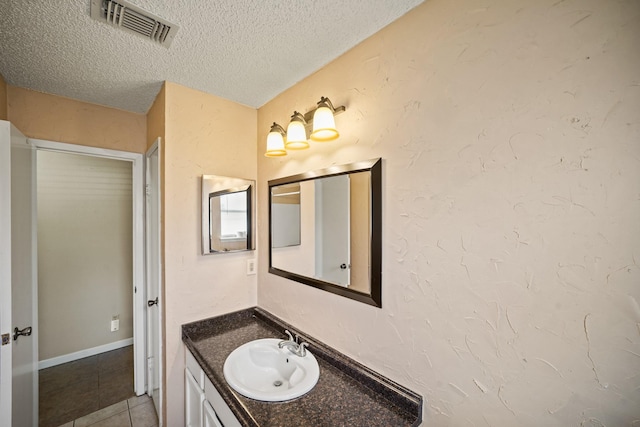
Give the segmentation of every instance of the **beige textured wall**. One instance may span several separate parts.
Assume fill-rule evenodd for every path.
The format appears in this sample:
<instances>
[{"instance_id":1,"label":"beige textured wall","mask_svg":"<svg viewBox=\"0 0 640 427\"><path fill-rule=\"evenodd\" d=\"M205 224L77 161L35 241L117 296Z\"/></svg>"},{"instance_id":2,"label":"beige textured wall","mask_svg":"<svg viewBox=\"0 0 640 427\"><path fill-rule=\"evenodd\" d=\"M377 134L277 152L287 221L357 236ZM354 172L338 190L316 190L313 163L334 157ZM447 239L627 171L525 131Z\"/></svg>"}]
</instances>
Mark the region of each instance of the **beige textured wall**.
<instances>
[{"instance_id":1,"label":"beige textured wall","mask_svg":"<svg viewBox=\"0 0 640 427\"><path fill-rule=\"evenodd\" d=\"M0 120L8 120L7 103L7 85L2 75L0 75Z\"/></svg>"},{"instance_id":2,"label":"beige textured wall","mask_svg":"<svg viewBox=\"0 0 640 427\"><path fill-rule=\"evenodd\" d=\"M228 176L257 180L256 147L256 130L257 110L175 84L167 82L165 86L166 108L166 137L163 156L164 170L164 271L165 277L166 389L167 409L166 426L178 426L184 423L184 348L182 344L180 326L185 323L256 305L256 276L246 276L246 261L256 256L253 251L206 256L201 255L201 175L206 174Z\"/></svg>"},{"instance_id":3,"label":"beige textured wall","mask_svg":"<svg viewBox=\"0 0 640 427\"><path fill-rule=\"evenodd\" d=\"M640 322L640 222L640 94L639 77L640 3L636 1L580 0L486 0L430 0L258 110L258 183L265 188L267 180L318 168L381 156L383 163L383 309L364 305L267 273L267 251L260 252L258 305L424 396L424 422L431 426L487 425L502 426L632 425L639 422ZM270 122L286 124L292 110L307 111L322 94L349 108L336 118L342 138L278 160L262 157ZM263 191L259 198L259 247L267 246L267 198Z\"/></svg>"},{"instance_id":4,"label":"beige textured wall","mask_svg":"<svg viewBox=\"0 0 640 427\"><path fill-rule=\"evenodd\" d=\"M133 337L132 292L132 166L130 162L64 153L39 151L37 155L38 249L38 285L39 359L44 360L127 339ZM110 323L113 315L120 315L120 330L115 332L110 332Z\"/></svg>"},{"instance_id":5,"label":"beige textured wall","mask_svg":"<svg viewBox=\"0 0 640 427\"><path fill-rule=\"evenodd\" d=\"M8 85L8 119L28 137L89 146L141 153L146 152L146 116L57 96Z\"/></svg>"}]
</instances>

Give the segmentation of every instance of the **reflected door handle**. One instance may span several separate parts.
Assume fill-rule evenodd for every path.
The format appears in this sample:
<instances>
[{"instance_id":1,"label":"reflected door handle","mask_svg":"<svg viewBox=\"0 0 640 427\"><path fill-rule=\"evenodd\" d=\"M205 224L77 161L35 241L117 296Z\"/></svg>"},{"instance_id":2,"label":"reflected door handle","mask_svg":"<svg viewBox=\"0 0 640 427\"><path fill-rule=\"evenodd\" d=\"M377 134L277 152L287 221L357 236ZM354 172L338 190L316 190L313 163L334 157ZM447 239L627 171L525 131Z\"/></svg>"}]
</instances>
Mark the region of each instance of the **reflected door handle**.
<instances>
[{"instance_id":1,"label":"reflected door handle","mask_svg":"<svg viewBox=\"0 0 640 427\"><path fill-rule=\"evenodd\" d=\"M157 296L155 300L148 300L147 305L148 303L148 307L151 307L155 305L158 305L158 298Z\"/></svg>"},{"instance_id":2,"label":"reflected door handle","mask_svg":"<svg viewBox=\"0 0 640 427\"><path fill-rule=\"evenodd\" d=\"M32 333L32 327L27 327L21 330L16 327L14 329L13 340L15 341L17 340L19 336L30 336Z\"/></svg>"}]
</instances>

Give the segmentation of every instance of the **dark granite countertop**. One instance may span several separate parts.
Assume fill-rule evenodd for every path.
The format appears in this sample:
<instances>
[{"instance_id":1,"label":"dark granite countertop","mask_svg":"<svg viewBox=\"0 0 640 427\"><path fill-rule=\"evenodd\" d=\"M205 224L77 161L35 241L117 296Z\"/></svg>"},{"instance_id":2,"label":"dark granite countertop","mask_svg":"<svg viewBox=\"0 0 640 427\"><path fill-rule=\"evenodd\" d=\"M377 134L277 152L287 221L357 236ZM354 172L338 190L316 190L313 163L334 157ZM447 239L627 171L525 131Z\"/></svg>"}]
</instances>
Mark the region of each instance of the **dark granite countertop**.
<instances>
[{"instance_id":1,"label":"dark granite countertop","mask_svg":"<svg viewBox=\"0 0 640 427\"><path fill-rule=\"evenodd\" d=\"M285 426L378 426L417 426L421 424L422 406L422 397L373 371L307 335L260 308L256 307L183 325L181 338L242 425L258 427ZM229 387L224 378L223 365L228 355L237 347L252 340L263 338L286 338L285 329L299 335L309 344L308 349L315 355L321 369L318 384L308 393L298 398L283 402L262 402L242 396Z\"/></svg>"}]
</instances>

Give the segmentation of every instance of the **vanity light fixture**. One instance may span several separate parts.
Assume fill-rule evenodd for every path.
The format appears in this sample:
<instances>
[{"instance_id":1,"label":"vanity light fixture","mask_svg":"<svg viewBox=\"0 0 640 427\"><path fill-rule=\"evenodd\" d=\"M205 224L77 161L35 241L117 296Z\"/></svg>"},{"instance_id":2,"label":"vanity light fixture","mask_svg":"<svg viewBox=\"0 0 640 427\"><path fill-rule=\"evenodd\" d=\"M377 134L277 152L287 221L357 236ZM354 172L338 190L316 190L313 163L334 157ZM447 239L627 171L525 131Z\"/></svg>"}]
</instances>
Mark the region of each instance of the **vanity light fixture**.
<instances>
[{"instance_id":1,"label":"vanity light fixture","mask_svg":"<svg viewBox=\"0 0 640 427\"><path fill-rule=\"evenodd\" d=\"M336 111L329 99L325 97L321 97L321 99L318 103L313 118L313 130L310 136L312 140L320 142L332 141L339 137L339 133L336 129L334 115Z\"/></svg>"},{"instance_id":2,"label":"vanity light fixture","mask_svg":"<svg viewBox=\"0 0 640 427\"><path fill-rule=\"evenodd\" d=\"M296 111L294 113L291 117L291 120L287 128L287 140L285 145L286 149L300 150L309 148L309 144L307 139L305 126L307 123L303 115Z\"/></svg>"},{"instance_id":3,"label":"vanity light fixture","mask_svg":"<svg viewBox=\"0 0 640 427\"><path fill-rule=\"evenodd\" d=\"M276 157L285 156L286 154L284 139L285 133L284 129L278 124L274 122L271 128L267 138L267 149L264 156L271 157Z\"/></svg>"},{"instance_id":4,"label":"vanity light fixture","mask_svg":"<svg viewBox=\"0 0 640 427\"><path fill-rule=\"evenodd\" d=\"M346 110L345 106L334 107L329 98L323 96L317 104L316 108L304 114L294 111L287 129L286 134L281 125L274 122L267 137L267 149L264 156L271 157L276 157L285 156L288 150L301 150L309 148L309 140L307 137L307 127L312 128L310 139L316 142L325 142L334 140L339 137L339 133L336 128L334 116Z\"/></svg>"}]
</instances>

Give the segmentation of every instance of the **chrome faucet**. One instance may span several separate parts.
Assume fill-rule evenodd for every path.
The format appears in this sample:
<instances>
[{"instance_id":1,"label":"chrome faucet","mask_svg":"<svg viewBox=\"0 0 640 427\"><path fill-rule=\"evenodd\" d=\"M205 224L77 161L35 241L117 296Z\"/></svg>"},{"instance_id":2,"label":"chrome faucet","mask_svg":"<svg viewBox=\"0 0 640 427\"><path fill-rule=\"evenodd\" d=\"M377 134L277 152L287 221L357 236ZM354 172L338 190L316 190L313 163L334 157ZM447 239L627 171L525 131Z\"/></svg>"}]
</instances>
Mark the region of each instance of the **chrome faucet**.
<instances>
[{"instance_id":1,"label":"chrome faucet","mask_svg":"<svg viewBox=\"0 0 640 427\"><path fill-rule=\"evenodd\" d=\"M297 356L302 357L306 357L306 351L305 347L307 347L309 343L303 342L299 345L297 341L298 335L295 340L291 333L287 330L284 331L288 335L289 339L278 342L278 347L281 349L286 347L289 351Z\"/></svg>"}]
</instances>

